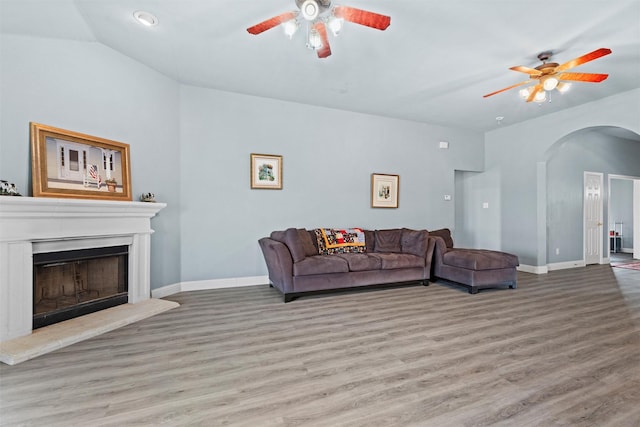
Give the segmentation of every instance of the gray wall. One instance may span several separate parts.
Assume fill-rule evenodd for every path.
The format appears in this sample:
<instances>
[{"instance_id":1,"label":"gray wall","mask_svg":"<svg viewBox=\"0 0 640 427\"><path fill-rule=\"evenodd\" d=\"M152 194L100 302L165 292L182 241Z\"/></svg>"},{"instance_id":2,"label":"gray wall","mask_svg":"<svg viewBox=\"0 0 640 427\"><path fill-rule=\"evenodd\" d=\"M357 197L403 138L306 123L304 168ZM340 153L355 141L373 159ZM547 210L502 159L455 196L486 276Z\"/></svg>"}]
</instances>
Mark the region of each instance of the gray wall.
<instances>
[{"instance_id":1,"label":"gray wall","mask_svg":"<svg viewBox=\"0 0 640 427\"><path fill-rule=\"evenodd\" d=\"M492 224L483 225L481 221L477 221L478 227L473 231L477 237L487 232L495 241L494 246L519 255L521 264L536 266L545 266L547 262L546 165L546 152L560 139L578 130L600 126L611 126L620 127L640 134L640 88L567 110L552 113L552 105L534 106L530 108L550 108L550 114L522 123L497 129L485 134L485 172L481 175L490 187L497 179L497 188L489 202L499 205L500 233L494 233ZM465 214L479 219L482 214L481 207L471 206Z\"/></svg>"},{"instance_id":2,"label":"gray wall","mask_svg":"<svg viewBox=\"0 0 640 427\"><path fill-rule=\"evenodd\" d=\"M583 205L584 171L604 173L603 201L604 205L603 225L610 223L607 206L608 202L607 174L617 174L633 176L640 176L640 142L613 137L594 128L576 132L564 138L548 153L547 172L547 251L548 263L553 263L580 260L584 259L583 250ZM627 222L632 226L632 181L628 181L631 185L629 189ZM606 258L608 243L604 237L602 252ZM605 225L602 231L606 233L608 229ZM556 247L561 252L556 255Z\"/></svg>"},{"instance_id":3,"label":"gray wall","mask_svg":"<svg viewBox=\"0 0 640 427\"><path fill-rule=\"evenodd\" d=\"M0 42L0 177L15 183L22 194L31 195L31 187L29 121L37 122L130 144L132 192L135 200L142 192L154 192L158 200L168 203L168 207L151 221L156 232L152 237L152 286L157 287L178 282L180 265L179 194L180 173L179 168L178 123L179 87L176 83L140 64L98 43L16 36L2 34Z\"/></svg>"},{"instance_id":4,"label":"gray wall","mask_svg":"<svg viewBox=\"0 0 640 427\"><path fill-rule=\"evenodd\" d=\"M265 275L267 271L256 241L273 230L291 227L345 226L438 228L454 226L454 204L443 200L444 193L454 195L454 169L480 170L483 165L483 135L473 132L314 107L181 85L99 43L1 35L0 177L15 183L23 194L31 195L29 121L38 122L127 143L131 146L132 183L134 199L144 192L155 192L157 200L169 204L151 223L156 232L152 237L152 289L180 282ZM284 155L284 189L280 191L249 189L249 154L253 152ZM373 172L400 174L400 209L370 209L370 177ZM449 151L437 148L440 140L450 141Z\"/></svg>"},{"instance_id":5,"label":"gray wall","mask_svg":"<svg viewBox=\"0 0 640 427\"><path fill-rule=\"evenodd\" d=\"M445 194L454 195L454 169L481 169L483 162L483 135L467 131L328 109L201 88L183 86L181 92L181 183L182 277L184 281L266 275L266 268L256 240L275 230L290 227L359 227L374 228L399 227L427 228L454 227L454 203L443 200ZM283 190L250 190L249 157L251 152L283 155ZM399 209L371 209L370 204L370 181L372 173L400 174ZM440 140L450 141L449 150L438 149Z\"/></svg>"},{"instance_id":6,"label":"gray wall","mask_svg":"<svg viewBox=\"0 0 640 427\"><path fill-rule=\"evenodd\" d=\"M633 212L633 180L629 179L616 179L612 178L610 182L609 214L608 217L609 230L616 230L623 236L622 243L622 248L631 251L634 245ZM622 225L619 225L614 229L614 223L622 221ZM640 159L640 154L636 159ZM613 244L611 249L613 250Z\"/></svg>"}]
</instances>

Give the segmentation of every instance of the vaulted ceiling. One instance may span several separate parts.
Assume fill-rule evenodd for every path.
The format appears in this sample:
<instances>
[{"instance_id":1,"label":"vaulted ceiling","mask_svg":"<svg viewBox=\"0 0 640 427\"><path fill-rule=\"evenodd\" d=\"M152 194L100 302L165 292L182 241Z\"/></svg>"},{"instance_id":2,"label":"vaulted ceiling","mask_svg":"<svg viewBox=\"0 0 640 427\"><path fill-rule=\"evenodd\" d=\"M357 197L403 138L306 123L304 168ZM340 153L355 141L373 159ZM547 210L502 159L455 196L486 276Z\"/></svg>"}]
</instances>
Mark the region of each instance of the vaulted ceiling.
<instances>
[{"instance_id":1,"label":"vaulted ceiling","mask_svg":"<svg viewBox=\"0 0 640 427\"><path fill-rule=\"evenodd\" d=\"M297 9L292 0L0 0L0 28L3 33L99 42L185 84L371 114L482 131L499 127L495 117L503 117L502 127L640 87L640 0L539 0L535 2L519 0L345 0L338 3L391 16L391 25L384 32L347 22L339 36L328 35L333 55L320 60L314 52L306 48L304 31L299 31L290 41L278 27L257 35L248 34L247 28L275 15ZM509 70L514 65L534 67L540 64L537 54L552 50L554 62L562 63L602 47L611 48L612 54L577 67L575 72L608 73L610 77L601 83L575 83L567 94L553 93L549 103L524 103L515 89L484 99L483 95L527 79L527 75ZM159 18L159 25L149 28L139 25L132 16L135 10L146 10Z\"/></svg>"}]
</instances>

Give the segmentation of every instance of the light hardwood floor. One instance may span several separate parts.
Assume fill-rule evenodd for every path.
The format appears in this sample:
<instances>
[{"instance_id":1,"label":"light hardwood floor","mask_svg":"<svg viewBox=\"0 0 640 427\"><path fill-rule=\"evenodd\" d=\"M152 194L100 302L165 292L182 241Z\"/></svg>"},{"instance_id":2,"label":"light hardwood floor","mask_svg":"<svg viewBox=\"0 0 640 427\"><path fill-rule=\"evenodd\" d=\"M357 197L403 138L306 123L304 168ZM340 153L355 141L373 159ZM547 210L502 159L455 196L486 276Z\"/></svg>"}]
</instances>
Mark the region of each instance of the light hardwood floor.
<instances>
[{"instance_id":1,"label":"light hardwood floor","mask_svg":"<svg viewBox=\"0 0 640 427\"><path fill-rule=\"evenodd\" d=\"M155 425L254 426L640 426L640 272L605 266L591 266L536 275L519 273L517 290L486 290L472 296L462 289L439 284L305 297L284 305L278 292L265 286L182 293L166 298L180 302L181 307L15 366L0 365L0 423L4 426L150 426Z\"/></svg>"}]
</instances>

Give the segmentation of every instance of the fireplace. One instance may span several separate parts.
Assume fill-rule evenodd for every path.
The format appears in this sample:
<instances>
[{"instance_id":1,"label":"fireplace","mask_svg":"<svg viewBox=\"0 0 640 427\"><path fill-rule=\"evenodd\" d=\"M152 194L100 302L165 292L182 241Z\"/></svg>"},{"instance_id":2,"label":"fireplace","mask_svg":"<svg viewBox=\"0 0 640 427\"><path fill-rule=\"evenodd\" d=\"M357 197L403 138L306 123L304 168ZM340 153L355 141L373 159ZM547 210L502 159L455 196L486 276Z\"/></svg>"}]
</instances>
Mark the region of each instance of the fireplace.
<instances>
[{"instance_id":1,"label":"fireplace","mask_svg":"<svg viewBox=\"0 0 640 427\"><path fill-rule=\"evenodd\" d=\"M125 302L135 304L150 299L150 274L151 218L167 205L160 203L152 203L54 198L0 197L0 310L0 342L31 335L35 318L51 316L61 310L68 300L73 300L83 308L91 300L97 300L101 303ZM49 282L59 282L46 290L33 288L35 275ZM115 261L101 260L103 248L116 248ZM117 280L117 289L98 281L108 276ZM81 260L47 258L61 254L70 255ZM39 299L47 306L47 311L42 311L35 302ZM99 273L84 271L89 267L99 269ZM107 294L106 288L110 288L108 297L102 298Z\"/></svg>"},{"instance_id":2,"label":"fireplace","mask_svg":"<svg viewBox=\"0 0 640 427\"><path fill-rule=\"evenodd\" d=\"M39 328L128 302L128 246L104 247L34 254L33 259L33 329Z\"/></svg>"}]
</instances>

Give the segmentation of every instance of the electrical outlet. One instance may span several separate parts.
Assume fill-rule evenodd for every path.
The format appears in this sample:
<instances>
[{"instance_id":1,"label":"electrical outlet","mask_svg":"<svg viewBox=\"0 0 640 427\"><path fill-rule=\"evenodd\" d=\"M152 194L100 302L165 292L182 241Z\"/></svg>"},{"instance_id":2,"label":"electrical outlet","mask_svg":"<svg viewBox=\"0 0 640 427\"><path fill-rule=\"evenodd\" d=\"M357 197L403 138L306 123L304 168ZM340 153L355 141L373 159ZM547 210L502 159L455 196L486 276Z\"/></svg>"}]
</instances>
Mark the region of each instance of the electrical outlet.
<instances>
[{"instance_id":1,"label":"electrical outlet","mask_svg":"<svg viewBox=\"0 0 640 427\"><path fill-rule=\"evenodd\" d=\"M447 195L449 194L445 195L444 196L444 200L447 201L451 201L452 199L451 195Z\"/></svg>"},{"instance_id":2,"label":"electrical outlet","mask_svg":"<svg viewBox=\"0 0 640 427\"><path fill-rule=\"evenodd\" d=\"M560 249L558 248L555 249L555 254L558 255L560 254Z\"/></svg>"},{"instance_id":3,"label":"electrical outlet","mask_svg":"<svg viewBox=\"0 0 640 427\"><path fill-rule=\"evenodd\" d=\"M488 209L489 207L489 203L487 202L483 202L482 204L482 208L484 209Z\"/></svg>"}]
</instances>

